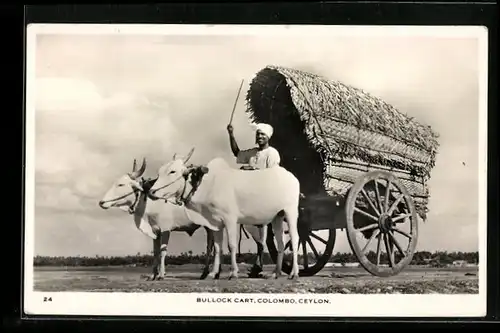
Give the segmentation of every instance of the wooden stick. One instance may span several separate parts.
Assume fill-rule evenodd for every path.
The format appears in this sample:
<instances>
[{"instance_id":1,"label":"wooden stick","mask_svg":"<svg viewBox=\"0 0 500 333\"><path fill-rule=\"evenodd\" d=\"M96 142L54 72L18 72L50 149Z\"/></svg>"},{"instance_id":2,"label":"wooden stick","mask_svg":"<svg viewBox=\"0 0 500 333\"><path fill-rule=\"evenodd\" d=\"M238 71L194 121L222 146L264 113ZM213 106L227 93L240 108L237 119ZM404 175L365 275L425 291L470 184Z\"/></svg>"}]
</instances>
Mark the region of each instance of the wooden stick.
<instances>
[{"instance_id":1,"label":"wooden stick","mask_svg":"<svg viewBox=\"0 0 500 333\"><path fill-rule=\"evenodd\" d=\"M234 114L238 99L239 99L239 97L244 80L242 79L238 92L232 111L229 124L232 124L232 122Z\"/></svg>"}]
</instances>

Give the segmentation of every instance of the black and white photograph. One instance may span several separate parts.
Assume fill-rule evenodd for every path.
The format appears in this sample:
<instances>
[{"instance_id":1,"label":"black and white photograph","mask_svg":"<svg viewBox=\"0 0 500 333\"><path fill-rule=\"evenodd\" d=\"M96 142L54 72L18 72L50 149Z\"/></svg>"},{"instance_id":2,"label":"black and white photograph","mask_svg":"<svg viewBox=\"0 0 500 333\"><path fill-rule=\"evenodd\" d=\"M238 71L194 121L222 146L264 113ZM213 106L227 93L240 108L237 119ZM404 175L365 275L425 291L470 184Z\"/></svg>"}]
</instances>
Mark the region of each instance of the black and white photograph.
<instances>
[{"instance_id":1,"label":"black and white photograph","mask_svg":"<svg viewBox=\"0 0 500 333\"><path fill-rule=\"evenodd\" d=\"M28 314L75 315L228 316L406 316L481 316L486 314L486 200L488 33L486 27L432 26L184 25L32 24L27 27L26 86L26 146L24 311Z\"/></svg>"}]
</instances>

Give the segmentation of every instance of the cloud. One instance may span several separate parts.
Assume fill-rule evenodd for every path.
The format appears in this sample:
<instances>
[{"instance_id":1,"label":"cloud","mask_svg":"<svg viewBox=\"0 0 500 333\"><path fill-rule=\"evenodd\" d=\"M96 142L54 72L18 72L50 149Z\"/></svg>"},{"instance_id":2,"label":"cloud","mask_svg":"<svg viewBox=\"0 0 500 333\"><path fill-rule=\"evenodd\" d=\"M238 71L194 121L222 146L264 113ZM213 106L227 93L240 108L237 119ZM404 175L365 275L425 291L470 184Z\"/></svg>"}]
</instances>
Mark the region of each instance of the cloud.
<instances>
[{"instance_id":1,"label":"cloud","mask_svg":"<svg viewBox=\"0 0 500 333\"><path fill-rule=\"evenodd\" d=\"M147 157L148 163L147 176L154 176L158 167L176 152L184 154L192 147L196 148L192 162L204 163L219 155L232 162L226 128L241 79L246 79L232 120L240 148L253 146L253 133L244 109L244 96L253 75L264 66L271 64L294 67L316 73L363 89L383 99L439 131L441 145L436 166L432 173L429 221L423 226L419 244L427 248L477 246L476 234L470 232L477 226L477 118L478 92L477 43L474 39L330 37L327 41L324 36L272 37L235 36L231 37L85 36L54 36L42 36L37 42L36 129L36 171L37 193L37 228L41 234L48 233L58 224L61 235L82 227L90 243L78 246L78 251L125 252L135 253L138 247L148 250L150 245L130 225L130 232L121 238L115 234L129 219L120 212L102 211L95 204L116 178L130 170L133 158ZM180 234L172 238L173 252L187 246L199 251L204 251L204 231L190 241ZM63 220L58 209L64 205L78 212ZM344 234L339 231L337 249L349 250ZM94 248L96 236L109 241L108 247ZM444 235L451 231L461 234L459 243ZM37 251L46 248L49 240L36 232L45 240L37 242ZM66 251L65 245L61 243L59 249ZM249 249L256 250L250 241Z\"/></svg>"},{"instance_id":2,"label":"cloud","mask_svg":"<svg viewBox=\"0 0 500 333\"><path fill-rule=\"evenodd\" d=\"M36 110L64 111L68 112L80 110L87 110L87 112L98 110L103 104L103 100L93 83L87 80L70 78L54 78L36 78Z\"/></svg>"},{"instance_id":3,"label":"cloud","mask_svg":"<svg viewBox=\"0 0 500 333\"><path fill-rule=\"evenodd\" d=\"M40 208L45 208L61 210L76 211L80 211L82 208L82 204L78 195L73 192L71 188L61 187L54 188L51 186L36 186L36 206Z\"/></svg>"}]
</instances>

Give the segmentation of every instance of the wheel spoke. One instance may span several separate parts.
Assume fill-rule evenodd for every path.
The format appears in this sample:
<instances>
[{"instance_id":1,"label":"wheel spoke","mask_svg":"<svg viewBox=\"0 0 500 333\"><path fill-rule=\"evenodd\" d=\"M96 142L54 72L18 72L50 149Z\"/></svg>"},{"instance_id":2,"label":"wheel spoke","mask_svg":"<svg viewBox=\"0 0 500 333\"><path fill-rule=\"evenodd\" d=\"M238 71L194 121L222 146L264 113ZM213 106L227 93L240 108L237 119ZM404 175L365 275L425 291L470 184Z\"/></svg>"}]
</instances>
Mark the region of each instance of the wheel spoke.
<instances>
[{"instance_id":1,"label":"wheel spoke","mask_svg":"<svg viewBox=\"0 0 500 333\"><path fill-rule=\"evenodd\" d=\"M394 244L389 236L390 236L390 232L387 234L387 238L390 249L390 259L393 264L395 264L395 255Z\"/></svg>"},{"instance_id":2,"label":"wheel spoke","mask_svg":"<svg viewBox=\"0 0 500 333\"><path fill-rule=\"evenodd\" d=\"M302 243L303 253L303 263L304 269L307 269L308 267L308 259L307 246L305 241L303 240L300 242Z\"/></svg>"},{"instance_id":3,"label":"wheel spoke","mask_svg":"<svg viewBox=\"0 0 500 333\"><path fill-rule=\"evenodd\" d=\"M412 214L410 213L406 214L402 214L398 216L391 221L394 223L402 223L405 222L400 220L402 220L412 216ZM400 221L402 222L399 222Z\"/></svg>"},{"instance_id":4,"label":"wheel spoke","mask_svg":"<svg viewBox=\"0 0 500 333\"><path fill-rule=\"evenodd\" d=\"M387 213L390 217L391 216L393 212L396 208L396 207L401 201L404 197L404 194L400 194L396 200L394 201L389 210Z\"/></svg>"},{"instance_id":5,"label":"wheel spoke","mask_svg":"<svg viewBox=\"0 0 500 333\"><path fill-rule=\"evenodd\" d=\"M364 189L362 189L361 192L363 195L365 199L366 199L370 206L374 211L376 213L377 217L380 216L380 212L379 211L375 206L373 202Z\"/></svg>"},{"instance_id":6,"label":"wheel spoke","mask_svg":"<svg viewBox=\"0 0 500 333\"><path fill-rule=\"evenodd\" d=\"M314 238L320 241L324 244L327 245L327 241L318 236L312 232L308 233Z\"/></svg>"},{"instance_id":7,"label":"wheel spoke","mask_svg":"<svg viewBox=\"0 0 500 333\"><path fill-rule=\"evenodd\" d=\"M378 219L372 215L356 207L354 207L354 210L359 213L377 222L378 222Z\"/></svg>"},{"instance_id":8,"label":"wheel spoke","mask_svg":"<svg viewBox=\"0 0 500 333\"><path fill-rule=\"evenodd\" d=\"M387 212L389 208L389 200L390 192L391 182L388 178L387 180L387 185L385 195L384 211Z\"/></svg>"},{"instance_id":9,"label":"wheel spoke","mask_svg":"<svg viewBox=\"0 0 500 333\"><path fill-rule=\"evenodd\" d=\"M357 229L355 230L361 232L373 229L378 228L378 224L370 224L370 225L362 227L362 228Z\"/></svg>"},{"instance_id":10,"label":"wheel spoke","mask_svg":"<svg viewBox=\"0 0 500 333\"><path fill-rule=\"evenodd\" d=\"M383 236L380 232L378 236L377 247L377 266L381 265L380 264L381 250L381 246L382 236Z\"/></svg>"},{"instance_id":11,"label":"wheel spoke","mask_svg":"<svg viewBox=\"0 0 500 333\"><path fill-rule=\"evenodd\" d=\"M406 256L406 254L404 250L402 248L400 244L392 233L389 233L390 239L391 237L392 242L396 247L400 253L404 256Z\"/></svg>"},{"instance_id":12,"label":"wheel spoke","mask_svg":"<svg viewBox=\"0 0 500 333\"><path fill-rule=\"evenodd\" d=\"M406 236L407 238L412 239L412 236L409 234L403 231L396 228L392 228L393 231L397 232L402 235Z\"/></svg>"},{"instance_id":13,"label":"wheel spoke","mask_svg":"<svg viewBox=\"0 0 500 333\"><path fill-rule=\"evenodd\" d=\"M384 236L384 241L386 249L386 252L388 256L389 262L390 267L394 267L394 264L392 255L392 251L389 244L389 240L387 235L385 233Z\"/></svg>"},{"instance_id":14,"label":"wheel spoke","mask_svg":"<svg viewBox=\"0 0 500 333\"><path fill-rule=\"evenodd\" d=\"M318 257L319 259L319 255L315 247L310 238L309 236L307 239L307 242L311 248L311 249L313 252L317 261Z\"/></svg>"},{"instance_id":15,"label":"wheel spoke","mask_svg":"<svg viewBox=\"0 0 500 333\"><path fill-rule=\"evenodd\" d=\"M383 206L381 202L381 199L378 185L378 181L376 180L373 181L375 185L375 190L377 205L379 208L380 215L382 212L383 214Z\"/></svg>"},{"instance_id":16,"label":"wheel spoke","mask_svg":"<svg viewBox=\"0 0 500 333\"><path fill-rule=\"evenodd\" d=\"M380 231L378 228L372 235L362 250L362 253L365 254L368 247L373 240L374 239L379 235Z\"/></svg>"}]
</instances>

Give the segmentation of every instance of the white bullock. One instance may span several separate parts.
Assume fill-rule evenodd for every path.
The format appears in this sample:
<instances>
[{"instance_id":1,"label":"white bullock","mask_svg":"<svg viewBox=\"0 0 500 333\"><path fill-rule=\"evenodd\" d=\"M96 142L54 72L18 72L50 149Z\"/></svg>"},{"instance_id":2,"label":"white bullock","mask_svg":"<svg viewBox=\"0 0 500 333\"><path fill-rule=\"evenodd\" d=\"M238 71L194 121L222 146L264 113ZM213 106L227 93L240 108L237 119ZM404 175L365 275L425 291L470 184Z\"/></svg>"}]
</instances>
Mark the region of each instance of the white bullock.
<instances>
[{"instance_id":1,"label":"white bullock","mask_svg":"<svg viewBox=\"0 0 500 333\"><path fill-rule=\"evenodd\" d=\"M152 180L146 181L141 177L146 169L146 162L144 158L141 168L135 171L135 159L134 162L133 171L122 176L118 179L106 193L103 198L99 203L100 208L107 209L114 207L126 211L131 214L137 228L144 234L153 239L153 245L155 262L151 279L162 279L165 274L165 266L166 250L171 231L180 231L188 233L190 236L201 226L205 227L207 234L207 248L204 272L201 277L203 280L208 274L209 258L213 244L213 235L212 230L219 230L213 226L201 215L195 212L189 212L183 207L175 205L170 203L156 202L148 200L148 192L151 185L157 180Z\"/></svg>"},{"instance_id":2,"label":"white bullock","mask_svg":"<svg viewBox=\"0 0 500 333\"><path fill-rule=\"evenodd\" d=\"M177 200L182 200L190 213L198 213L202 215L218 230L214 230L214 240L215 256L212 271L209 276L213 278L219 273L220 256L224 227L227 231L229 248L231 253L231 268L229 279L238 277L238 268L236 260L237 231L239 225L265 226L271 222L277 242L278 258L272 277L277 278L281 273L284 252L283 235L283 222L285 218L289 226L293 255L293 266L289 278L298 278L299 271L297 257L299 238L297 228L300 188L299 181L292 173L281 167L277 167L261 170L247 171L231 168L223 159L217 158L211 161L205 166L187 166L182 159L176 159L163 165L159 170L157 180L150 190L150 198L169 200L173 198Z\"/></svg>"}]
</instances>

